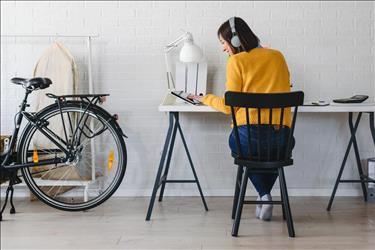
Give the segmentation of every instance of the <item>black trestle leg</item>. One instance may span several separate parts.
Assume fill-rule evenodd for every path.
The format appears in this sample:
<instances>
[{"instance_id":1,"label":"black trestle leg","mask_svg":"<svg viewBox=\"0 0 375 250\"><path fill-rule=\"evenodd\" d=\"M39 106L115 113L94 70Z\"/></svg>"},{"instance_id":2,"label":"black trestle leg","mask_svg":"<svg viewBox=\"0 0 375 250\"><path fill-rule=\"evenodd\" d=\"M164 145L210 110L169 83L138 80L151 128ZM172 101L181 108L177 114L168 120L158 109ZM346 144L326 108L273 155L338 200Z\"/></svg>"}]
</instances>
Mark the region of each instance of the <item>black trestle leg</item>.
<instances>
[{"instance_id":1,"label":"black trestle leg","mask_svg":"<svg viewBox=\"0 0 375 250\"><path fill-rule=\"evenodd\" d=\"M145 221L149 221L150 220L154 204L154 203L158 189L160 183L162 171L164 167L165 160L170 143L171 136L174 123L173 121L173 117L174 116L170 115L169 124L169 126L164 146L161 159L159 165L154 185L147 213Z\"/></svg>"},{"instance_id":2,"label":"black trestle leg","mask_svg":"<svg viewBox=\"0 0 375 250\"><path fill-rule=\"evenodd\" d=\"M370 112L369 115L369 125L373 141L375 147L375 132L374 119L375 121L374 116L374 112Z\"/></svg>"},{"instance_id":3,"label":"black trestle leg","mask_svg":"<svg viewBox=\"0 0 375 250\"><path fill-rule=\"evenodd\" d=\"M169 112L169 126L166 139L164 146L163 151L154 185L146 217L146 221L149 221L151 216L157 192L159 187L161 187L159 198L159 202L163 201L163 197L166 183L196 183L204 206L205 210L208 211L208 209L201 187L193 164L186 142L181 128L179 122L179 112ZM167 180L172 155L177 132L179 132L192 170L194 176L194 180ZM162 174L165 162L166 164L163 176Z\"/></svg>"},{"instance_id":4,"label":"black trestle leg","mask_svg":"<svg viewBox=\"0 0 375 250\"><path fill-rule=\"evenodd\" d=\"M343 173L348 156L353 143L355 139L355 134L357 130L361 117L362 113L359 113L356 120L356 121L353 127L352 117L353 119L353 114L351 111L349 114L349 126L351 134L351 135L345 154L335 183L334 186L328 205L326 209L328 211L330 211L332 206L333 200L335 196L338 186L341 180L342 173ZM358 156L356 155L356 157L360 157Z\"/></svg>"},{"instance_id":5,"label":"black trestle leg","mask_svg":"<svg viewBox=\"0 0 375 250\"><path fill-rule=\"evenodd\" d=\"M165 173L161 176L165 177L165 181L167 178L167 177L169 170L171 159L171 158L173 151L176 136L177 128L177 124L175 124L173 129L171 142L170 143L169 150L167 158L167 160L164 172ZM159 196L159 201L160 203L163 199L164 192L166 183L164 180L161 185L161 190Z\"/></svg>"},{"instance_id":6,"label":"black trestle leg","mask_svg":"<svg viewBox=\"0 0 375 250\"><path fill-rule=\"evenodd\" d=\"M183 134L182 130L180 126L177 117L177 126L182 140L185 151L187 155L194 178L198 188L199 194L200 192L201 199L203 203L205 210L208 211L208 207L203 194L198 178L195 170L194 165L189 152L186 141Z\"/></svg>"},{"instance_id":7,"label":"black trestle leg","mask_svg":"<svg viewBox=\"0 0 375 250\"><path fill-rule=\"evenodd\" d=\"M363 195L364 201L367 202L367 191L365 183L364 176L361 164L360 159L359 151L356 139L354 136L353 141L353 147L354 149L357 166L358 171L361 182L361 184Z\"/></svg>"}]
</instances>

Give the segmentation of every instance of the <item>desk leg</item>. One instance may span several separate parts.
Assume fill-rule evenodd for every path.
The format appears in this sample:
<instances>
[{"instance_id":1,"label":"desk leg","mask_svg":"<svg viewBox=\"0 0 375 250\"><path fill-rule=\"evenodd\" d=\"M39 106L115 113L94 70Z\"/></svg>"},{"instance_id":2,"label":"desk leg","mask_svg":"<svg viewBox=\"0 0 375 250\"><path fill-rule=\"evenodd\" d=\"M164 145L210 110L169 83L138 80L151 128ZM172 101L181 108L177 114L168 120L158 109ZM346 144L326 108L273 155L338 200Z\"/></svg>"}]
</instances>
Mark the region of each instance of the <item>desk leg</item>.
<instances>
[{"instance_id":1,"label":"desk leg","mask_svg":"<svg viewBox=\"0 0 375 250\"><path fill-rule=\"evenodd\" d=\"M163 176L162 175L161 182L161 189L159 197L159 202L161 202L163 198L164 191L166 183L167 177L169 170L171 158L173 152L174 144L176 136L177 129L178 125L178 117L176 119L176 115L178 116L178 113L174 113L172 114L175 118L174 122L175 121L173 128L172 137L170 144L167 160L166 165Z\"/></svg>"},{"instance_id":2,"label":"desk leg","mask_svg":"<svg viewBox=\"0 0 375 250\"><path fill-rule=\"evenodd\" d=\"M353 127L353 123L351 121L349 125L350 127L351 133L353 133L354 134L353 139L353 146L355 154L357 165L358 170L361 183L362 191L363 191L364 201L367 202L367 190L366 188L364 176L361 163L360 161L360 157L358 147L357 141L355 136L355 132Z\"/></svg>"},{"instance_id":3,"label":"desk leg","mask_svg":"<svg viewBox=\"0 0 375 250\"><path fill-rule=\"evenodd\" d=\"M174 123L172 114L169 114L169 126L164 146L161 159L160 161L158 170L157 175L155 181L153 190L149 205L147 214L146 219L146 221L149 221L150 219L153 208L156 195L158 188L160 185L160 179L161 175L164 165L165 159L168 149L170 142L173 126Z\"/></svg>"},{"instance_id":4,"label":"desk leg","mask_svg":"<svg viewBox=\"0 0 375 250\"><path fill-rule=\"evenodd\" d=\"M179 123L177 119L177 121L176 124L180 133L183 143L184 147L188 157L190 164L195 180L197 184L198 189L203 203L206 211L208 211L208 208L202 191L197 175L191 158L186 142Z\"/></svg>"},{"instance_id":5,"label":"desk leg","mask_svg":"<svg viewBox=\"0 0 375 250\"><path fill-rule=\"evenodd\" d=\"M356 131L358 127L362 113L362 112L359 113L356 120L355 125L353 128L352 116L353 118L353 114L351 111L349 114L349 126L351 134L351 137L341 166L333 190L330 198L329 203L326 210L329 211L331 210L332 203L336 193L338 185L341 179L342 174L347 160L348 155L350 151L352 144L354 140Z\"/></svg>"},{"instance_id":6,"label":"desk leg","mask_svg":"<svg viewBox=\"0 0 375 250\"><path fill-rule=\"evenodd\" d=\"M375 147L375 133L374 118L374 112L370 112L369 114L370 116L369 121L370 125L370 129L372 136L374 144Z\"/></svg>"},{"instance_id":7,"label":"desk leg","mask_svg":"<svg viewBox=\"0 0 375 250\"><path fill-rule=\"evenodd\" d=\"M179 112L169 112L169 126L167 135L164 147L157 174L155 181L153 190L150 201L146 218L146 221L149 221L150 219L154 204L158 188L161 186L161 190L159 198L159 201L162 201L166 183L197 183L198 188L206 211L208 211L207 205L201 189L189 151L179 123ZM177 130L177 128L181 136L185 150L187 154L195 179L193 180L167 180L167 176L169 171L170 163L174 145ZM167 157L166 166L162 177L162 173L164 166Z\"/></svg>"}]
</instances>

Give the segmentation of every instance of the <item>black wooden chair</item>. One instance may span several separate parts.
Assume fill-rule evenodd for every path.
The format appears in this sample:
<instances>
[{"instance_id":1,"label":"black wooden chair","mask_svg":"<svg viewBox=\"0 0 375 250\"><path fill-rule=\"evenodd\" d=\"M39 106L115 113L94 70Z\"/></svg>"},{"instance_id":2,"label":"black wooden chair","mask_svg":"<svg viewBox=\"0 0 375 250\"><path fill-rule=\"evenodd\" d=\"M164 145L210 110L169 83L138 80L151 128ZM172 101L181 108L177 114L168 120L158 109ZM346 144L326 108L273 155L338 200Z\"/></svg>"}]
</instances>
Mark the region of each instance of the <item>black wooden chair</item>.
<instances>
[{"instance_id":1,"label":"black wooden chair","mask_svg":"<svg viewBox=\"0 0 375 250\"><path fill-rule=\"evenodd\" d=\"M232 231L232 236L237 236L242 212L243 204L275 204L282 205L283 217L287 222L289 236L294 238L295 234L284 173L284 167L293 165L292 152L293 134L297 116L298 106L303 105L304 95L302 91L295 92L262 94L257 93L225 92L225 104L231 107L234 133L237 148L237 152L231 154L234 158L234 163L238 166L235 190L232 213L232 218L234 221ZM281 201L244 201L249 173L277 173L279 178L281 197ZM261 115L261 109L268 109L269 116L268 119L268 124L262 124L262 129L266 125L267 137L263 133L261 138L259 128L257 131L258 136L257 145L257 155L251 155L250 132L250 108L257 111L257 117L252 118L257 120L260 125L262 120ZM271 141L270 137L272 127L283 128L284 126L283 122L285 109L291 108L294 107L294 111L291 123L290 131L286 141L286 145L277 144L275 150L275 145L271 145ZM235 111L240 108L244 108L246 113L247 130L248 134L249 152L241 152L241 145ZM276 111L276 108L280 113L279 124L272 124L272 110ZM261 140L267 140L267 143L263 143L261 148ZM267 146L265 150L264 144Z\"/></svg>"}]
</instances>

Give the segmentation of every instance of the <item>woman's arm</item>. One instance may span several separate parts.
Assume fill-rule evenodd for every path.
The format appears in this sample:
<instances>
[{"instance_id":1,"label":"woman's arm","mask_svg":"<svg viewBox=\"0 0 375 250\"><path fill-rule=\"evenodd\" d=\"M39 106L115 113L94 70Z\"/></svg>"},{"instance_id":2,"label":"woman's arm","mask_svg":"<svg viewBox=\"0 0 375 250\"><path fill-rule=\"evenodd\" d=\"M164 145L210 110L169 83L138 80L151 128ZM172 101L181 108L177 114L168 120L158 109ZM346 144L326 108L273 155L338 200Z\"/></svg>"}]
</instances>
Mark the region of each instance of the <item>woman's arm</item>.
<instances>
[{"instance_id":1,"label":"woman's arm","mask_svg":"<svg viewBox=\"0 0 375 250\"><path fill-rule=\"evenodd\" d=\"M231 56L228 61L226 69L226 80L227 78L226 86L226 90L224 91L232 91L241 92L243 83L242 78L241 70L235 57ZM230 106L226 106L224 97L211 94L207 94L207 95L199 98L202 103L206 105L210 106L215 109L226 114L230 114L231 112Z\"/></svg>"}]
</instances>

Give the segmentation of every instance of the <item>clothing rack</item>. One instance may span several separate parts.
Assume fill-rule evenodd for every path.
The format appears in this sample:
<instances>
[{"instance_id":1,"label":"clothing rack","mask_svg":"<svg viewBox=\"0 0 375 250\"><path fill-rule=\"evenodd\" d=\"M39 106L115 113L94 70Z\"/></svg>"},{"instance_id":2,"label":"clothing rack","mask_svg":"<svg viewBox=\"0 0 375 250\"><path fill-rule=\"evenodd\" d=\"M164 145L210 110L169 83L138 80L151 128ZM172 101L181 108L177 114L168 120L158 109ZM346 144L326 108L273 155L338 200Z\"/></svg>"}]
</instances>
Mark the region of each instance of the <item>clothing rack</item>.
<instances>
[{"instance_id":1,"label":"clothing rack","mask_svg":"<svg viewBox=\"0 0 375 250\"><path fill-rule=\"evenodd\" d=\"M87 61L88 65L88 75L89 89L89 93L93 93L93 89L92 72L92 55L91 42L92 38L96 38L100 36L97 34L83 35L63 34L56 33L54 34L1 34L1 37L13 37L17 38L18 37L47 37L52 38L65 37L86 38L86 42L88 57Z\"/></svg>"},{"instance_id":2,"label":"clothing rack","mask_svg":"<svg viewBox=\"0 0 375 250\"><path fill-rule=\"evenodd\" d=\"M21 37L49 37L51 38L66 37L87 38L86 42L88 57L87 61L88 65L88 77L89 89L89 93L94 93L92 77L92 57L91 42L92 38L95 38L100 36L97 34L91 35L74 35L60 34L56 33L54 34L5 34L1 34L1 37L16 37L14 38ZM92 168L92 180L96 180L95 169L95 159L94 140L90 140L90 142L92 150L92 154L93 156L91 160ZM90 124L91 128L94 125ZM88 187L86 187L85 192L87 188Z\"/></svg>"},{"instance_id":3,"label":"clothing rack","mask_svg":"<svg viewBox=\"0 0 375 250\"><path fill-rule=\"evenodd\" d=\"M36 34L38 35L32 34L1 34L1 37L99 37L99 35L98 34L92 35L71 35L61 34L55 33L57 34Z\"/></svg>"}]
</instances>

